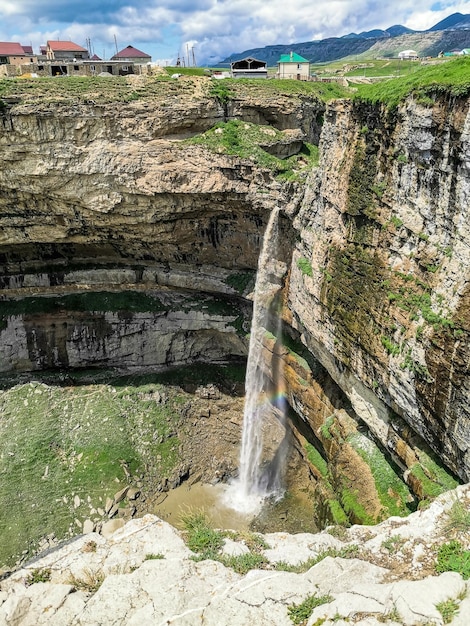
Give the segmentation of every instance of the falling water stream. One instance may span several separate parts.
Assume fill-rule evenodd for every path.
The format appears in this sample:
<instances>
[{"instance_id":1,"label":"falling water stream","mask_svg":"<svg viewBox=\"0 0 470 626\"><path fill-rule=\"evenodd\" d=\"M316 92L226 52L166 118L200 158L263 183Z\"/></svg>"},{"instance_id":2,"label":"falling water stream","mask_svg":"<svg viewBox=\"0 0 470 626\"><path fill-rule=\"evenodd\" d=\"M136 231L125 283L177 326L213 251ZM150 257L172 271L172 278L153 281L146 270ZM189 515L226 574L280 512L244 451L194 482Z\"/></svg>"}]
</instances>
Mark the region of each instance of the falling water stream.
<instances>
[{"instance_id":1,"label":"falling water stream","mask_svg":"<svg viewBox=\"0 0 470 626\"><path fill-rule=\"evenodd\" d=\"M273 460L268 463L263 462L263 429L267 415L274 413L283 424L284 416L284 395L277 385L267 384L263 366L263 340L269 324L270 306L280 287L275 278L276 272L276 254L278 235L278 223L279 209L274 209L271 214L265 232L261 253L259 258L255 288L253 311L245 385L245 400L240 459L239 477L233 484L230 495L231 505L237 510L256 512L267 497L282 495L281 479L284 454L278 452ZM278 372L278 378L282 380L282 375Z\"/></svg>"},{"instance_id":2,"label":"falling water stream","mask_svg":"<svg viewBox=\"0 0 470 626\"><path fill-rule=\"evenodd\" d=\"M285 425L285 396L283 384L283 360L277 352L282 343L275 342L275 337L281 337L281 319L274 316L272 304L282 285L282 277L285 272L285 265L277 259L279 209L273 209L265 231L261 253L259 258L254 295L253 310L245 384L245 401L238 478L228 485L194 485L190 487L184 485L172 491L156 508L156 514L176 524L181 506L203 505L215 525L232 528L247 528L251 521L264 509L263 504L269 501L274 507L284 495L282 483L285 460L287 456L288 437ZM269 364L271 371L267 373L268 358L266 353L272 345L273 353ZM301 511L305 504L295 501L290 508ZM267 513L275 517L276 513Z\"/></svg>"}]
</instances>

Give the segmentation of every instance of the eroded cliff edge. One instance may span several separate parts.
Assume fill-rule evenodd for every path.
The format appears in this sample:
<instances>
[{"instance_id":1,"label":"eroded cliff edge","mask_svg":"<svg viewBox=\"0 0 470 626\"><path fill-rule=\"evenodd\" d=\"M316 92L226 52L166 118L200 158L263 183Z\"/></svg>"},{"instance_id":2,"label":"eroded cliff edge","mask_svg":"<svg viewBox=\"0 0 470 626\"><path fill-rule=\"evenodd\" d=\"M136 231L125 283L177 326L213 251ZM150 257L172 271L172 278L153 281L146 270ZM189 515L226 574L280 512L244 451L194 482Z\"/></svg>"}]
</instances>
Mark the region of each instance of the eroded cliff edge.
<instances>
[{"instance_id":1,"label":"eroded cliff edge","mask_svg":"<svg viewBox=\"0 0 470 626\"><path fill-rule=\"evenodd\" d=\"M414 462L409 445L415 432L423 437L454 472L467 481L469 476L468 435L468 301L469 231L467 221L469 185L468 100L441 98L432 106L423 106L410 99L394 112L360 103L337 102L329 107L323 129L320 167L306 191L302 208L294 222L302 237L294 254L288 302L292 325L298 329L305 344L315 354L349 398L356 414L366 422L377 438L409 468ZM302 271L301 257L309 261L308 271Z\"/></svg>"},{"instance_id":2,"label":"eroded cliff edge","mask_svg":"<svg viewBox=\"0 0 470 626\"><path fill-rule=\"evenodd\" d=\"M253 161L184 142L221 121L237 119L286 133L282 144L317 140L325 106L317 100L250 97L221 102L196 88L191 97L123 105L16 105L4 114L0 139L5 165L0 172L2 291L3 324L0 336L0 371L84 367L153 367L245 357L250 314L249 293L266 222L273 206L282 206L280 259L287 267L282 303L285 336L281 352L272 346L276 338L266 335L266 363L271 366L281 354L296 436L335 520L372 521L392 513L404 513L412 498L424 500L447 488L432 455L466 481L469 473L467 384L468 340L467 289L468 102L442 97L431 107L410 100L393 112L350 100L330 103L326 109L320 143L321 163L305 181L287 182ZM407 485L381 488L370 456L391 454ZM339 493L340 514L330 491Z\"/></svg>"}]
</instances>

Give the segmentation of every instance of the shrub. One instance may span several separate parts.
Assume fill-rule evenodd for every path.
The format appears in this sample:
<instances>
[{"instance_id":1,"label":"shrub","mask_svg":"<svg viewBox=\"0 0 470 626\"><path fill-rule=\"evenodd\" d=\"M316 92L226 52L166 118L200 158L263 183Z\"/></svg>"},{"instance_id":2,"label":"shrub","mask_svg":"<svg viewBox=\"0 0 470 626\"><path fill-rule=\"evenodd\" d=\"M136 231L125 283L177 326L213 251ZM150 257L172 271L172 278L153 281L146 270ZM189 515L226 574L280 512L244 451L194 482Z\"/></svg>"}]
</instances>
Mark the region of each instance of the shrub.
<instances>
[{"instance_id":1,"label":"shrub","mask_svg":"<svg viewBox=\"0 0 470 626\"><path fill-rule=\"evenodd\" d=\"M460 573L462 577L466 580L470 578L470 551L464 549L461 543L457 540L453 540L449 542L441 545L438 550L436 568L436 572L440 573L450 571Z\"/></svg>"},{"instance_id":2,"label":"shrub","mask_svg":"<svg viewBox=\"0 0 470 626\"><path fill-rule=\"evenodd\" d=\"M329 595L318 596L315 594L309 596L301 603L288 606L288 610L289 616L292 622L297 625L302 624L307 621L314 609L319 606L326 604L332 601L333 597Z\"/></svg>"},{"instance_id":3,"label":"shrub","mask_svg":"<svg viewBox=\"0 0 470 626\"><path fill-rule=\"evenodd\" d=\"M301 270L302 274L309 276L313 276L313 272L312 267L308 259L302 257L297 260L297 265L300 270Z\"/></svg>"}]
</instances>

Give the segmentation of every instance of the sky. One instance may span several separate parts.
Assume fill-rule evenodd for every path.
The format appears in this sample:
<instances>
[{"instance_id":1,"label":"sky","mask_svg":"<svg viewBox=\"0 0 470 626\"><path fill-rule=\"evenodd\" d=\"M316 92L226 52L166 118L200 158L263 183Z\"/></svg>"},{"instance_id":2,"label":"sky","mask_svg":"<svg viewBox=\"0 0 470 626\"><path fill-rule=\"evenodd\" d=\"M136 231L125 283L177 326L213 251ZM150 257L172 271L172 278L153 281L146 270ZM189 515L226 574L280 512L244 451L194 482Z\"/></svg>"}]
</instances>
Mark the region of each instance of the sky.
<instances>
[{"instance_id":1,"label":"sky","mask_svg":"<svg viewBox=\"0 0 470 626\"><path fill-rule=\"evenodd\" d=\"M92 52L105 59L110 58L116 51L131 45L151 55L152 61L161 65L175 65L178 54L187 65L212 66L231 54L269 45L297 43L316 40L400 24L416 30L425 30L454 12L470 14L470 0L395 0L387 3L381 0L82 0L73 3L69 0L0 0L0 42L13 41L32 46L35 52L49 40L70 40L86 48L90 40Z\"/></svg>"}]
</instances>

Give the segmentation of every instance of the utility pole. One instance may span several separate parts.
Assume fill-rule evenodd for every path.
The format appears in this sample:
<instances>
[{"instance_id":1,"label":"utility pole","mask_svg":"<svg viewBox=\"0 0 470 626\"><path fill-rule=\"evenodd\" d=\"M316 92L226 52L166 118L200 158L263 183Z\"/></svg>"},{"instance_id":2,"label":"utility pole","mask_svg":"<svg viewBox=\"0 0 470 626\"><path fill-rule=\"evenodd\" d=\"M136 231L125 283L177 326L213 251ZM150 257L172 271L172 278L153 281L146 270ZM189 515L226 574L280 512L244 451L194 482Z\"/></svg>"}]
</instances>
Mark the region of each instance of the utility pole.
<instances>
[{"instance_id":1,"label":"utility pole","mask_svg":"<svg viewBox=\"0 0 470 626\"><path fill-rule=\"evenodd\" d=\"M116 35L114 33L114 40L115 44L116 54L118 54L118 48Z\"/></svg>"}]
</instances>

